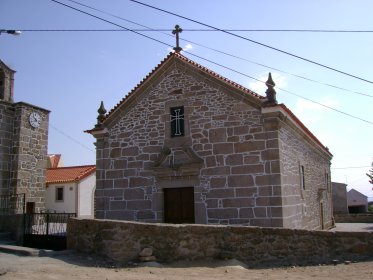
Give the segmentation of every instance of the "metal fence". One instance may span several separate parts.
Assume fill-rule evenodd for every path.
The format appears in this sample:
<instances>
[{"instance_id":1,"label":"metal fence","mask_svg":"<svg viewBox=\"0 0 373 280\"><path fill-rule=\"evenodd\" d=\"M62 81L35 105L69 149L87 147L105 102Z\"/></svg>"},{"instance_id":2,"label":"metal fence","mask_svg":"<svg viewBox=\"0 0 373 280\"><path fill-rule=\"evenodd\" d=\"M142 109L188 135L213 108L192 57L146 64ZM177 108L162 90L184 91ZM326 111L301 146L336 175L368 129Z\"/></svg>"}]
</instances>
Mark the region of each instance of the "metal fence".
<instances>
[{"instance_id":1,"label":"metal fence","mask_svg":"<svg viewBox=\"0 0 373 280\"><path fill-rule=\"evenodd\" d=\"M17 214L21 214L25 213L25 194L17 194L15 195L0 195L0 215Z\"/></svg>"},{"instance_id":2,"label":"metal fence","mask_svg":"<svg viewBox=\"0 0 373 280\"><path fill-rule=\"evenodd\" d=\"M30 214L25 214L25 234L40 235L47 235L66 236L66 230L67 222L69 218L76 217L76 213L34 213Z\"/></svg>"},{"instance_id":3,"label":"metal fence","mask_svg":"<svg viewBox=\"0 0 373 280\"><path fill-rule=\"evenodd\" d=\"M24 214L24 246L43 249L62 250L66 249L67 222L69 218L76 217L76 213L35 213L31 214Z\"/></svg>"}]
</instances>

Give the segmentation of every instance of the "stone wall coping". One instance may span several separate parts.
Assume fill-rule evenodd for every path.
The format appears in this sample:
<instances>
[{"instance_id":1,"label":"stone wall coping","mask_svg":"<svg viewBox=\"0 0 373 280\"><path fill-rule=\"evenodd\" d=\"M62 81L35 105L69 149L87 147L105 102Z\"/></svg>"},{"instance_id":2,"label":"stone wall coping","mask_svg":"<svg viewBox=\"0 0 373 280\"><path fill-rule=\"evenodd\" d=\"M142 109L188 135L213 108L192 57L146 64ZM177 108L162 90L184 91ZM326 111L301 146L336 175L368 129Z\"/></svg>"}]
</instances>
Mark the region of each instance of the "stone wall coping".
<instances>
[{"instance_id":1,"label":"stone wall coping","mask_svg":"<svg viewBox=\"0 0 373 280\"><path fill-rule=\"evenodd\" d=\"M70 219L79 221L94 222L99 224L103 224L124 225L122 226L130 225L128 226L134 225L148 227L159 227L163 228L168 227L184 229L196 229L217 230L217 231L230 229L229 230L233 233L243 234L247 233L260 232L267 235L272 234L285 235L291 236L295 234L300 235L311 235L329 237L337 236L350 237L359 237L366 236L373 239L373 232L344 232L340 231L336 232L332 231L318 230L292 229L284 228L264 227L235 225L223 225L201 224L177 224L155 223L151 223L132 221L117 220L103 219L81 218L70 218Z\"/></svg>"}]
</instances>

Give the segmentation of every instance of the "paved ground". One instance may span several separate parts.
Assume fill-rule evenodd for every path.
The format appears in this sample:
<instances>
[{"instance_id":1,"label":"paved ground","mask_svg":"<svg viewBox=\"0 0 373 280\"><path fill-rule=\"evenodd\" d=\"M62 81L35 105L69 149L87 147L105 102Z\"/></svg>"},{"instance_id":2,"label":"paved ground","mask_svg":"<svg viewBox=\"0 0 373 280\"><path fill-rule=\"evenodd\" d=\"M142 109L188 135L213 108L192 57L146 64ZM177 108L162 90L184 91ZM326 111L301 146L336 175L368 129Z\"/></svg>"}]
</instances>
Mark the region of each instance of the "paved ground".
<instances>
[{"instance_id":1,"label":"paved ground","mask_svg":"<svg viewBox=\"0 0 373 280\"><path fill-rule=\"evenodd\" d=\"M278 268L254 269L248 268L243 264L236 260L221 261L179 262L170 264L160 265L157 267L142 267L138 266L124 267L114 267L105 265L99 261L91 257L73 253L59 256L37 257L21 256L10 254L0 253L0 280L16 280L20 279L35 280L68 280L88 279L91 280L145 280L149 279L156 280L200 280L204 279L217 280L239 279L262 280L276 280L280 279L295 280L312 280L316 279L341 280L351 280L355 279L364 280L373 280L373 262L366 262L332 265L282 267Z\"/></svg>"},{"instance_id":2,"label":"paved ground","mask_svg":"<svg viewBox=\"0 0 373 280\"><path fill-rule=\"evenodd\" d=\"M357 232L373 232L373 224L371 223L336 223L336 227L330 230L333 231L338 231Z\"/></svg>"}]
</instances>

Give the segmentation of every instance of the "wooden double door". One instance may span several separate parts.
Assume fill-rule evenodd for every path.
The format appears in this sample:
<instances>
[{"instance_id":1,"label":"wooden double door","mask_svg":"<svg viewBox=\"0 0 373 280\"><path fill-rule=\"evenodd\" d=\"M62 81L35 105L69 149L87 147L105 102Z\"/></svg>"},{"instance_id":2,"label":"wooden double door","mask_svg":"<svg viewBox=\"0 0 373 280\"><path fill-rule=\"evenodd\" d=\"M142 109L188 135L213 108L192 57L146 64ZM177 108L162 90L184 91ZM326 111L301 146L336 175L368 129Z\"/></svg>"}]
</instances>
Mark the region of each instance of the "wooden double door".
<instances>
[{"instance_id":1,"label":"wooden double door","mask_svg":"<svg viewBox=\"0 0 373 280\"><path fill-rule=\"evenodd\" d=\"M177 224L188 223L195 223L194 202L194 187L185 187L183 188L168 188L164 189L164 215L165 223L173 223Z\"/></svg>"}]
</instances>

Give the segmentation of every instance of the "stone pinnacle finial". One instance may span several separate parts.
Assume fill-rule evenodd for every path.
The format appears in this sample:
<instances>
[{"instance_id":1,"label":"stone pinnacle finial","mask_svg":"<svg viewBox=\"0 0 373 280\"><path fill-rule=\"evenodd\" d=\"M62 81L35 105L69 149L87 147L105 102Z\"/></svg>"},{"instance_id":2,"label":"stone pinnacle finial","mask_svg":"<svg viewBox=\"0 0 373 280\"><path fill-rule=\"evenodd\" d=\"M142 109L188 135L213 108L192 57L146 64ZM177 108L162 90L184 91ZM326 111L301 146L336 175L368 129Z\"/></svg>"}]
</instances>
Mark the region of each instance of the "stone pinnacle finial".
<instances>
[{"instance_id":1,"label":"stone pinnacle finial","mask_svg":"<svg viewBox=\"0 0 373 280\"><path fill-rule=\"evenodd\" d=\"M271 104L277 104L276 96L276 92L274 88L275 86L275 84L272 78L271 73L269 73L268 80L266 82L267 89L265 93L266 93L267 100L266 103Z\"/></svg>"},{"instance_id":2,"label":"stone pinnacle finial","mask_svg":"<svg viewBox=\"0 0 373 280\"><path fill-rule=\"evenodd\" d=\"M176 47L172 48L176 51L175 52L179 53L182 49L179 45L179 33L180 33L184 30L182 30L179 25L175 25L175 29L172 32L172 34L176 35Z\"/></svg>"},{"instance_id":3,"label":"stone pinnacle finial","mask_svg":"<svg viewBox=\"0 0 373 280\"><path fill-rule=\"evenodd\" d=\"M103 121L105 117L105 113L107 112L105 108L104 109L104 104L102 100L99 108L97 112L99 113L99 114L97 118L97 122L96 127L100 127L102 125L102 121Z\"/></svg>"}]
</instances>

